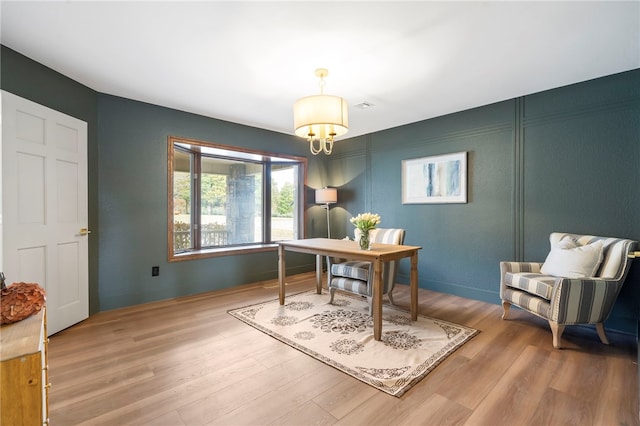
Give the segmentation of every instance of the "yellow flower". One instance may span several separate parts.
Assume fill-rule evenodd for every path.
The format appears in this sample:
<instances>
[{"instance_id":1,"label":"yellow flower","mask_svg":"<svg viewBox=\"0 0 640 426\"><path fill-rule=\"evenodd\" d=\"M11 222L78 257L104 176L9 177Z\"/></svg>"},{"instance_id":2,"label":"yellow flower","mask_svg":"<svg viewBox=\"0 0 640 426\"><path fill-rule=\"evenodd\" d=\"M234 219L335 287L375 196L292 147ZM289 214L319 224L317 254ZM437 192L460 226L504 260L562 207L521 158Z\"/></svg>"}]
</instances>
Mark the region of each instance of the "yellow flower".
<instances>
[{"instance_id":1,"label":"yellow flower","mask_svg":"<svg viewBox=\"0 0 640 426\"><path fill-rule=\"evenodd\" d=\"M359 230L364 231L375 229L377 224L379 224L381 220L379 214L366 213L362 213L352 218L351 217L350 222L358 228Z\"/></svg>"}]
</instances>

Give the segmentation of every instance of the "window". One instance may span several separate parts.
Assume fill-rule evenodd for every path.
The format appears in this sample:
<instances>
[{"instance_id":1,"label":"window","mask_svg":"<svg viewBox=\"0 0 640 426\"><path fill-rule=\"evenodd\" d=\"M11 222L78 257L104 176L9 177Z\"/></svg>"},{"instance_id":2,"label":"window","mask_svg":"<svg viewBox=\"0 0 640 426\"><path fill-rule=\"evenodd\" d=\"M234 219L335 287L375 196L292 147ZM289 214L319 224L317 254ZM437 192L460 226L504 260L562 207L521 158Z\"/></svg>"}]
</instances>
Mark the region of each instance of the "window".
<instances>
[{"instance_id":1,"label":"window","mask_svg":"<svg viewBox=\"0 0 640 426\"><path fill-rule=\"evenodd\" d=\"M247 150L241 151L236 147L170 137L168 149L168 203L169 207L168 240L169 261L230 254L239 250L256 251L273 248L268 245L280 240L302 238L304 226L303 211L303 195L306 167L306 158L271 154Z\"/></svg>"}]
</instances>

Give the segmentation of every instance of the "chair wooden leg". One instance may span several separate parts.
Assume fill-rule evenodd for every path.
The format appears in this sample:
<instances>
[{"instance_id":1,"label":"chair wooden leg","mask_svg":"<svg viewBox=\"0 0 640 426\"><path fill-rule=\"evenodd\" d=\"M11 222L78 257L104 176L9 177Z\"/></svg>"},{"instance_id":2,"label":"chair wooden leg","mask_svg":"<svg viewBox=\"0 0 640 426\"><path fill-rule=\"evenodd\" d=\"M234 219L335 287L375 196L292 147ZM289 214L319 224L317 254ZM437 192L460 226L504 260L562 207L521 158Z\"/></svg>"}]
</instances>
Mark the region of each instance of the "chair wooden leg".
<instances>
[{"instance_id":1,"label":"chair wooden leg","mask_svg":"<svg viewBox=\"0 0 640 426\"><path fill-rule=\"evenodd\" d=\"M556 349L560 349L561 345L561 337L564 331L565 327L564 325L561 325L556 322L552 321L548 321L552 332L553 340L553 347Z\"/></svg>"},{"instance_id":2,"label":"chair wooden leg","mask_svg":"<svg viewBox=\"0 0 640 426\"><path fill-rule=\"evenodd\" d=\"M333 304L333 303L335 292L336 291L335 288L331 288L330 291L330 299L329 303L332 304Z\"/></svg>"},{"instance_id":3,"label":"chair wooden leg","mask_svg":"<svg viewBox=\"0 0 640 426\"><path fill-rule=\"evenodd\" d=\"M506 302L508 301L503 301L502 304L503 308L503 312L502 319L505 320L507 319L509 312L511 304L512 303Z\"/></svg>"},{"instance_id":4,"label":"chair wooden leg","mask_svg":"<svg viewBox=\"0 0 640 426\"><path fill-rule=\"evenodd\" d=\"M596 329L599 337L602 343L608 345L609 341L606 335L603 322L601 322L595 324Z\"/></svg>"}]
</instances>

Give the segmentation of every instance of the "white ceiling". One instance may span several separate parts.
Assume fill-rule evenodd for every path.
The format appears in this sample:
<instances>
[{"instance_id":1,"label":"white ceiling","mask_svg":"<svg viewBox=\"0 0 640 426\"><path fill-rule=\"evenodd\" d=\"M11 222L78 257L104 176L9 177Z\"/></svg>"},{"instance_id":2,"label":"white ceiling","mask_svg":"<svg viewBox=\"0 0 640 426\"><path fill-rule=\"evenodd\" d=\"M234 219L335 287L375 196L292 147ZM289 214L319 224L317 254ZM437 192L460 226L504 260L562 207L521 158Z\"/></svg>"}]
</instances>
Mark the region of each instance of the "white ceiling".
<instances>
[{"instance_id":1,"label":"white ceiling","mask_svg":"<svg viewBox=\"0 0 640 426\"><path fill-rule=\"evenodd\" d=\"M293 135L292 104L300 97L320 93L314 70L322 66L330 70L324 93L342 96L348 101L350 128L347 138L640 67L640 1L498 2L425 1L403 2L253 2L235 1L165 2L1 1L1 43L97 91ZM376 105L364 111L354 106L365 101Z\"/></svg>"}]
</instances>

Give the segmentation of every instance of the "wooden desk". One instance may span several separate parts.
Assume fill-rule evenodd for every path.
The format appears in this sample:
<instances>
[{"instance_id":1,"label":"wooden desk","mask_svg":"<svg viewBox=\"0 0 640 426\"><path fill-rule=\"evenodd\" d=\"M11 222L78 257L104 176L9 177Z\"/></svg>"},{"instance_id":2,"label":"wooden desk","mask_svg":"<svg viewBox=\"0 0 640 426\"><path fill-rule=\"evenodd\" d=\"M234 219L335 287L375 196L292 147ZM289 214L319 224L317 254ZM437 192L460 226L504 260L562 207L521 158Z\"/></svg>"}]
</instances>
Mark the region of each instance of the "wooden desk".
<instances>
[{"instance_id":1,"label":"wooden desk","mask_svg":"<svg viewBox=\"0 0 640 426\"><path fill-rule=\"evenodd\" d=\"M410 293L411 297L410 310L412 320L417 321L418 289L418 275L417 271L418 251L422 248L417 246L397 245L374 243L371 250L361 250L355 241L340 240L323 238L282 241L278 242L278 248L279 262L278 266L279 282L279 301L282 306L285 300L285 282L286 268L285 251L291 251L316 255L316 284L318 295L322 291L322 256L329 256L354 260L372 261L374 273L372 307L373 311L374 339L381 340L382 315L382 266L384 262L410 257L411 261L410 286Z\"/></svg>"}]
</instances>

